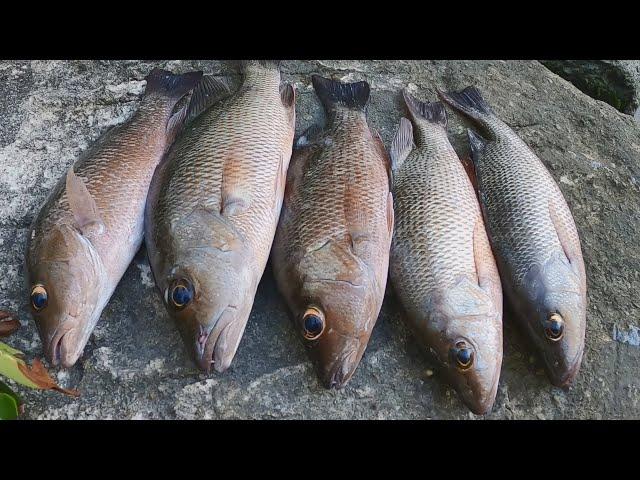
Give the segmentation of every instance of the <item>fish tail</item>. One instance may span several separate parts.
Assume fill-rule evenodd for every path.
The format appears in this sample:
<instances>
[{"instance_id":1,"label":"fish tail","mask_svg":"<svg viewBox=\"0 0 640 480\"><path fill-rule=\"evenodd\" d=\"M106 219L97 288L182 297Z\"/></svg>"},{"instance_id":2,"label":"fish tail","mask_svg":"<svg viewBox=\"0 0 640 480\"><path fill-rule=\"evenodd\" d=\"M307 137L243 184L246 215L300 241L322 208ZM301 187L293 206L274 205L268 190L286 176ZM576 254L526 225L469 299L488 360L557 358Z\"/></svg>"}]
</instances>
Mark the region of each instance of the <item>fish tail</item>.
<instances>
[{"instance_id":1,"label":"fish tail","mask_svg":"<svg viewBox=\"0 0 640 480\"><path fill-rule=\"evenodd\" d=\"M355 110L364 110L368 104L370 93L370 86L366 81L362 81L353 83L344 83L317 75L312 75L312 82L316 93L320 99L326 111L330 112L339 107Z\"/></svg>"},{"instance_id":2,"label":"fish tail","mask_svg":"<svg viewBox=\"0 0 640 480\"><path fill-rule=\"evenodd\" d=\"M194 89L185 112L186 119L185 122L188 123L210 107L231 94L231 90L224 80L218 79L211 75L205 75Z\"/></svg>"},{"instance_id":3,"label":"fish tail","mask_svg":"<svg viewBox=\"0 0 640 480\"><path fill-rule=\"evenodd\" d=\"M443 101L462 114L481 123L485 122L487 117L494 116L494 113L490 107L483 98L480 92L476 87L470 86L461 91L455 92L445 92L438 90L438 95Z\"/></svg>"},{"instance_id":4,"label":"fish tail","mask_svg":"<svg viewBox=\"0 0 640 480\"><path fill-rule=\"evenodd\" d=\"M175 74L169 71L157 68L154 68L146 78L147 84L144 96L146 97L153 94L169 98L176 103L197 85L200 81L203 75L203 71L197 71L180 74Z\"/></svg>"},{"instance_id":5,"label":"fish tail","mask_svg":"<svg viewBox=\"0 0 640 480\"><path fill-rule=\"evenodd\" d=\"M412 116L416 119L423 119L431 123L434 123L446 128L447 124L447 115L443 102L422 102L415 98L407 91L403 89L403 96L406 104Z\"/></svg>"}]
</instances>

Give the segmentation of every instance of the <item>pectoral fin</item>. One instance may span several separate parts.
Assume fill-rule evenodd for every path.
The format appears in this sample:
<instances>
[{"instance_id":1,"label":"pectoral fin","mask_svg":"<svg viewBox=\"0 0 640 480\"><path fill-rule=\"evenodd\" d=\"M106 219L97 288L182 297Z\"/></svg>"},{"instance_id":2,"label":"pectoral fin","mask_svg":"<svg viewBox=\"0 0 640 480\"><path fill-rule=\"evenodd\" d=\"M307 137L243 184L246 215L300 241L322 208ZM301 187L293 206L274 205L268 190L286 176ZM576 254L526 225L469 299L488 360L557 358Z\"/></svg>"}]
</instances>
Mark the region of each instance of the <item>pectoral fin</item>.
<instances>
[{"instance_id":1,"label":"pectoral fin","mask_svg":"<svg viewBox=\"0 0 640 480\"><path fill-rule=\"evenodd\" d=\"M582 285L583 292L586 291L586 275L580 242L574 220L569 210L560 197L553 195L549 201L549 213L561 246L570 264L579 277Z\"/></svg>"},{"instance_id":2,"label":"pectoral fin","mask_svg":"<svg viewBox=\"0 0 640 480\"><path fill-rule=\"evenodd\" d=\"M479 217L474 228L473 239L473 247L475 264L479 287L489 295L494 301L497 310L502 314L502 291L500 277L482 219Z\"/></svg>"},{"instance_id":3,"label":"pectoral fin","mask_svg":"<svg viewBox=\"0 0 640 480\"><path fill-rule=\"evenodd\" d=\"M75 173L72 166L68 171L66 179L66 189L67 199L77 227L79 228L82 234L86 236L90 234L97 235L103 234L106 228L94 199L88 190L84 182Z\"/></svg>"},{"instance_id":4,"label":"pectoral fin","mask_svg":"<svg viewBox=\"0 0 640 480\"><path fill-rule=\"evenodd\" d=\"M390 241L393 235L394 225L394 214L393 199L393 195L389 191L387 199L387 223L389 235L389 239Z\"/></svg>"}]
</instances>

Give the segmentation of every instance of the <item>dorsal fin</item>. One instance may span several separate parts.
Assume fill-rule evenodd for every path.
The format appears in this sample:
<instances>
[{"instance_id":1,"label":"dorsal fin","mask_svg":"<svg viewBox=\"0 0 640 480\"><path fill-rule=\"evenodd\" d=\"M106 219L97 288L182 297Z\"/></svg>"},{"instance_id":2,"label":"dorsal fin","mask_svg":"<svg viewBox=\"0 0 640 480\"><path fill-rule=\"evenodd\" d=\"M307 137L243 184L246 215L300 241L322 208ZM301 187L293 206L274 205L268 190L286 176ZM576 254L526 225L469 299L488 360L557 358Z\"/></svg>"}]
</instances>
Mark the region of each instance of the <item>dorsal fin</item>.
<instances>
[{"instance_id":1,"label":"dorsal fin","mask_svg":"<svg viewBox=\"0 0 640 480\"><path fill-rule=\"evenodd\" d=\"M101 217L94 199L88 190L84 182L75 173L72 166L69 170L66 177L66 193L68 202L76 224L84 236L91 234L99 235L104 233L106 227Z\"/></svg>"},{"instance_id":2,"label":"dorsal fin","mask_svg":"<svg viewBox=\"0 0 640 480\"><path fill-rule=\"evenodd\" d=\"M461 163L470 181L477 198L480 200L479 196L477 180L474 163L470 155L466 156L459 157Z\"/></svg>"},{"instance_id":3,"label":"dorsal fin","mask_svg":"<svg viewBox=\"0 0 640 480\"><path fill-rule=\"evenodd\" d=\"M387 151L382 138L379 132L374 129L370 129L372 133L374 144L378 150L379 154L384 158L385 168L387 172L389 183L390 189L393 181L393 175L391 161L390 157Z\"/></svg>"}]
</instances>

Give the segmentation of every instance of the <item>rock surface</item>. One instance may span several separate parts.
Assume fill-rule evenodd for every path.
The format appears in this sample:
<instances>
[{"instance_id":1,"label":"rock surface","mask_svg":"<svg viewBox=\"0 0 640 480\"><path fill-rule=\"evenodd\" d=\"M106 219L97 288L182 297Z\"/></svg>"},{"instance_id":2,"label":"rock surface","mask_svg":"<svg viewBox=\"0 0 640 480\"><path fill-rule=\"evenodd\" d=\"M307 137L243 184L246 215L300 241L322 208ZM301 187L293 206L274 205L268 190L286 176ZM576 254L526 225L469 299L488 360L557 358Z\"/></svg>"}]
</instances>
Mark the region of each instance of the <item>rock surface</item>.
<instances>
[{"instance_id":1,"label":"rock surface","mask_svg":"<svg viewBox=\"0 0 640 480\"><path fill-rule=\"evenodd\" d=\"M553 387L510 319L505 319L505 353L498 395L493 411L486 418L526 419L555 418L640 418L640 349L638 345L640 273L640 124L608 105L594 100L537 62L468 61L284 61L283 76L298 88L297 133L324 117L309 81L314 72L349 80L367 79L372 86L369 122L378 129L388 147L403 110L399 90L407 85L425 100L435 100L435 89L458 89L475 83L496 111L539 154L562 189L573 212L581 236L588 277L589 307L585 358L575 385L567 391ZM196 370L154 287L144 249L136 257L103 314L81 360L73 369L53 371L62 386L80 389L82 396L76 400L51 392L21 391L27 404L25 418L104 418L108 419L191 418L295 418L382 419L475 418L434 370L404 325L390 289L364 359L349 385L343 391L327 391L321 386L275 288L270 266L263 277L244 337L231 368L224 374L202 375ZM109 127L123 121L135 110L144 87L144 77L155 65L181 72L196 68L219 75L230 70L228 65L212 61L24 61L0 62L0 272L0 308L19 312L23 328L8 341L31 357L42 355L40 342L28 309L23 262L28 226L50 189L78 155ZM461 119L450 112L449 134L460 155L468 152Z\"/></svg>"},{"instance_id":2,"label":"rock surface","mask_svg":"<svg viewBox=\"0 0 640 480\"><path fill-rule=\"evenodd\" d=\"M640 116L640 60L551 60L542 62L547 67L559 75L573 83L579 89L594 98L608 103L624 113Z\"/></svg>"}]
</instances>

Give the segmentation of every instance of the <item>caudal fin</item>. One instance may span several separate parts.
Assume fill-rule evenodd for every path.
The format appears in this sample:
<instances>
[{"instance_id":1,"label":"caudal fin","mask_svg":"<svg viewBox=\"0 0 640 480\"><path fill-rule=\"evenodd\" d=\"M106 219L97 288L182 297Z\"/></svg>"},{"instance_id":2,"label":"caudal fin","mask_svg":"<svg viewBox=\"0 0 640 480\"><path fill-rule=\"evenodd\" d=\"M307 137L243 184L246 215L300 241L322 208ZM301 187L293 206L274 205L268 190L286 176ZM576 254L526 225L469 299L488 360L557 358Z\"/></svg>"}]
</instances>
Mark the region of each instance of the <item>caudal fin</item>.
<instances>
[{"instance_id":1,"label":"caudal fin","mask_svg":"<svg viewBox=\"0 0 640 480\"><path fill-rule=\"evenodd\" d=\"M231 95L231 90L225 81L216 78L210 75L205 75L193 91L185 113L186 117L186 122L189 122L198 116L214 104Z\"/></svg>"},{"instance_id":2,"label":"caudal fin","mask_svg":"<svg viewBox=\"0 0 640 480\"><path fill-rule=\"evenodd\" d=\"M446 103L459 112L475 120L481 121L488 116L492 116L495 114L483 98L480 92L476 87L470 86L459 92L445 92L438 90L439 97Z\"/></svg>"},{"instance_id":3,"label":"caudal fin","mask_svg":"<svg viewBox=\"0 0 640 480\"><path fill-rule=\"evenodd\" d=\"M174 74L166 70L154 68L146 78L147 82L145 93L145 97L154 94L167 97L176 101L176 103L199 83L203 75L203 71L196 71L183 74Z\"/></svg>"},{"instance_id":4,"label":"caudal fin","mask_svg":"<svg viewBox=\"0 0 640 480\"><path fill-rule=\"evenodd\" d=\"M368 104L370 93L370 86L366 81L362 81L353 83L344 83L317 75L312 75L312 84L326 111L329 112L334 110L339 107L355 110L364 110Z\"/></svg>"},{"instance_id":5,"label":"caudal fin","mask_svg":"<svg viewBox=\"0 0 640 480\"><path fill-rule=\"evenodd\" d=\"M407 91L403 89L403 97L408 108L415 120L423 119L431 123L439 124L446 129L447 124L447 115L444 105L440 102L422 102L415 98Z\"/></svg>"}]
</instances>

